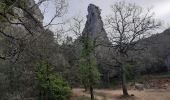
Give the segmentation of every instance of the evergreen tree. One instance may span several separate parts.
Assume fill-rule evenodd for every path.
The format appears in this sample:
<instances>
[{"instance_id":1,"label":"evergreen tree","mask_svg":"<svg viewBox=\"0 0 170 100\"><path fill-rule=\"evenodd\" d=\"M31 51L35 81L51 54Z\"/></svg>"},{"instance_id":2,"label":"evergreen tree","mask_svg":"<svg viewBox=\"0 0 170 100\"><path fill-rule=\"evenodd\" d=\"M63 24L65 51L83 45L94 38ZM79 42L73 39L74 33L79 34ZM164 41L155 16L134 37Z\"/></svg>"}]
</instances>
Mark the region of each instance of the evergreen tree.
<instances>
[{"instance_id":1,"label":"evergreen tree","mask_svg":"<svg viewBox=\"0 0 170 100\"><path fill-rule=\"evenodd\" d=\"M90 90L91 98L91 100L94 100L93 88L95 84L96 84L100 77L100 75L96 66L96 62L95 53L94 54L95 50L95 45L93 40L87 36L84 36L82 40L82 44L83 46L81 56L80 65L81 79L83 84L87 89L87 86Z\"/></svg>"}]
</instances>

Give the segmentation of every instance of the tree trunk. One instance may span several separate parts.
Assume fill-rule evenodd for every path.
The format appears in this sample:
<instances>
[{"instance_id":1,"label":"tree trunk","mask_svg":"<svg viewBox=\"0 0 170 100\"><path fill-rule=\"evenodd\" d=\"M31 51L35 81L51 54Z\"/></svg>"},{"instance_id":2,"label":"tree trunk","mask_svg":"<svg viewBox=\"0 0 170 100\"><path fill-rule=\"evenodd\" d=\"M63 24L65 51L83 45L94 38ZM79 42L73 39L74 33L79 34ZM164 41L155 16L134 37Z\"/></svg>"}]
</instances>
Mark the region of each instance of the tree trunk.
<instances>
[{"instance_id":1,"label":"tree trunk","mask_svg":"<svg viewBox=\"0 0 170 100\"><path fill-rule=\"evenodd\" d=\"M169 66L167 67L168 71L168 75L170 75L170 67Z\"/></svg>"},{"instance_id":2,"label":"tree trunk","mask_svg":"<svg viewBox=\"0 0 170 100\"><path fill-rule=\"evenodd\" d=\"M93 87L94 86L90 85L90 88L91 100L95 100L94 99Z\"/></svg>"},{"instance_id":3,"label":"tree trunk","mask_svg":"<svg viewBox=\"0 0 170 100\"><path fill-rule=\"evenodd\" d=\"M42 92L40 88L39 93L38 99L39 98L38 100L42 100Z\"/></svg>"},{"instance_id":4,"label":"tree trunk","mask_svg":"<svg viewBox=\"0 0 170 100\"><path fill-rule=\"evenodd\" d=\"M84 85L84 91L87 92L88 90L88 88L86 84L82 84Z\"/></svg>"},{"instance_id":5,"label":"tree trunk","mask_svg":"<svg viewBox=\"0 0 170 100\"><path fill-rule=\"evenodd\" d=\"M110 75L108 71L107 78L108 84L110 84Z\"/></svg>"},{"instance_id":6,"label":"tree trunk","mask_svg":"<svg viewBox=\"0 0 170 100\"><path fill-rule=\"evenodd\" d=\"M48 100L48 90L45 90L45 100Z\"/></svg>"},{"instance_id":7,"label":"tree trunk","mask_svg":"<svg viewBox=\"0 0 170 100\"><path fill-rule=\"evenodd\" d=\"M125 70L124 66L121 64L120 68L121 66L121 81L123 93L124 96L129 96L127 89L126 83L126 79Z\"/></svg>"}]
</instances>

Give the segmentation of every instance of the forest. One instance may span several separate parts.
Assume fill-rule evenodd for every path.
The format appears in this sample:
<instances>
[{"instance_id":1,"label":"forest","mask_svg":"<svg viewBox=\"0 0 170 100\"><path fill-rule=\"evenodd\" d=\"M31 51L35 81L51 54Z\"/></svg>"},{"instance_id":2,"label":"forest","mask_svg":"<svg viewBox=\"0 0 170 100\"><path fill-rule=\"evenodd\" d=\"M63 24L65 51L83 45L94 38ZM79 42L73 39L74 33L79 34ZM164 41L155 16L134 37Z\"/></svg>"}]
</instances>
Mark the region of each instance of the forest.
<instances>
[{"instance_id":1,"label":"forest","mask_svg":"<svg viewBox=\"0 0 170 100\"><path fill-rule=\"evenodd\" d=\"M77 0L0 0L0 100L170 100L170 28L163 23L163 21L155 17L156 13L152 10L154 8L147 8L134 3L123 1L118 1L112 2L109 6L110 11L108 15L96 4L89 3L87 8L85 9L87 12L86 16L79 15L69 16L69 14L75 12L71 10L71 3ZM78 4L78 2L76 6L82 6ZM67 20L66 16L69 17ZM103 3L108 1L103 1ZM163 29L162 27L167 27Z\"/></svg>"}]
</instances>

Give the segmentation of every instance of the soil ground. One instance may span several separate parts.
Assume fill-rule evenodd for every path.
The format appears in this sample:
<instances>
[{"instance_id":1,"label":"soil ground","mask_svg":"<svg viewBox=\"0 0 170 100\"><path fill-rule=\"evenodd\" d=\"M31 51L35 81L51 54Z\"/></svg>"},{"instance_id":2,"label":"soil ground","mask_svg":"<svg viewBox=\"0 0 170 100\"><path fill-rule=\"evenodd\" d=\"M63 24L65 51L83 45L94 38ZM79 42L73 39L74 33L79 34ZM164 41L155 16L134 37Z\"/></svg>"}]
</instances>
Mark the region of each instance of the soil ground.
<instances>
[{"instance_id":1,"label":"soil ground","mask_svg":"<svg viewBox=\"0 0 170 100\"><path fill-rule=\"evenodd\" d=\"M159 77L153 76L155 77L146 77L148 78L143 80L143 84L145 80L147 80L147 83L150 85L148 89L141 90L134 90L133 86L128 88L129 95L131 95L130 97L126 98L122 97L122 90L118 88L119 89L114 90L104 89L95 89L95 96L96 100L170 100L170 78L169 76L163 77L157 76ZM74 88L73 91L73 95L71 100L90 100L90 94L88 92L84 92L84 89L80 88Z\"/></svg>"},{"instance_id":2,"label":"soil ground","mask_svg":"<svg viewBox=\"0 0 170 100\"><path fill-rule=\"evenodd\" d=\"M164 89L149 89L141 91L137 90L129 90L129 94L131 95L132 94L135 96L131 96L128 98L123 98L122 95L122 91L120 90L114 90L100 89L96 89L95 92L95 96L96 100L170 100L170 90ZM89 93L85 92L84 91L84 90L80 88L75 88L77 89L73 89L73 96L71 100L90 100L89 97L90 97Z\"/></svg>"}]
</instances>

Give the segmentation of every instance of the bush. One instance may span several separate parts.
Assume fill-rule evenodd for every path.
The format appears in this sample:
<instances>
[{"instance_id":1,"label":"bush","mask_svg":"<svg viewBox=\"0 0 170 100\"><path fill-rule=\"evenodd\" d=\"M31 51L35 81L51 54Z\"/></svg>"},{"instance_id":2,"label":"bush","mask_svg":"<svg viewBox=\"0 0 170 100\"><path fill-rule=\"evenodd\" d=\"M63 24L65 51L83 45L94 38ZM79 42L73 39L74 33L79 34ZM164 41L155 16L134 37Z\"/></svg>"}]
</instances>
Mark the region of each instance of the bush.
<instances>
[{"instance_id":1,"label":"bush","mask_svg":"<svg viewBox=\"0 0 170 100\"><path fill-rule=\"evenodd\" d=\"M127 64L125 68L126 70L125 74L126 72L126 76L127 80L133 80L135 77L135 69L134 65Z\"/></svg>"},{"instance_id":2,"label":"bush","mask_svg":"<svg viewBox=\"0 0 170 100\"><path fill-rule=\"evenodd\" d=\"M67 82L63 81L59 76L53 73L51 68L48 63L44 63L44 62L40 64L39 64L36 71L36 77L39 83L40 91L39 99L42 100L49 98L47 99L50 100L68 100L68 97L69 99L71 93L71 89L68 85Z\"/></svg>"}]
</instances>

